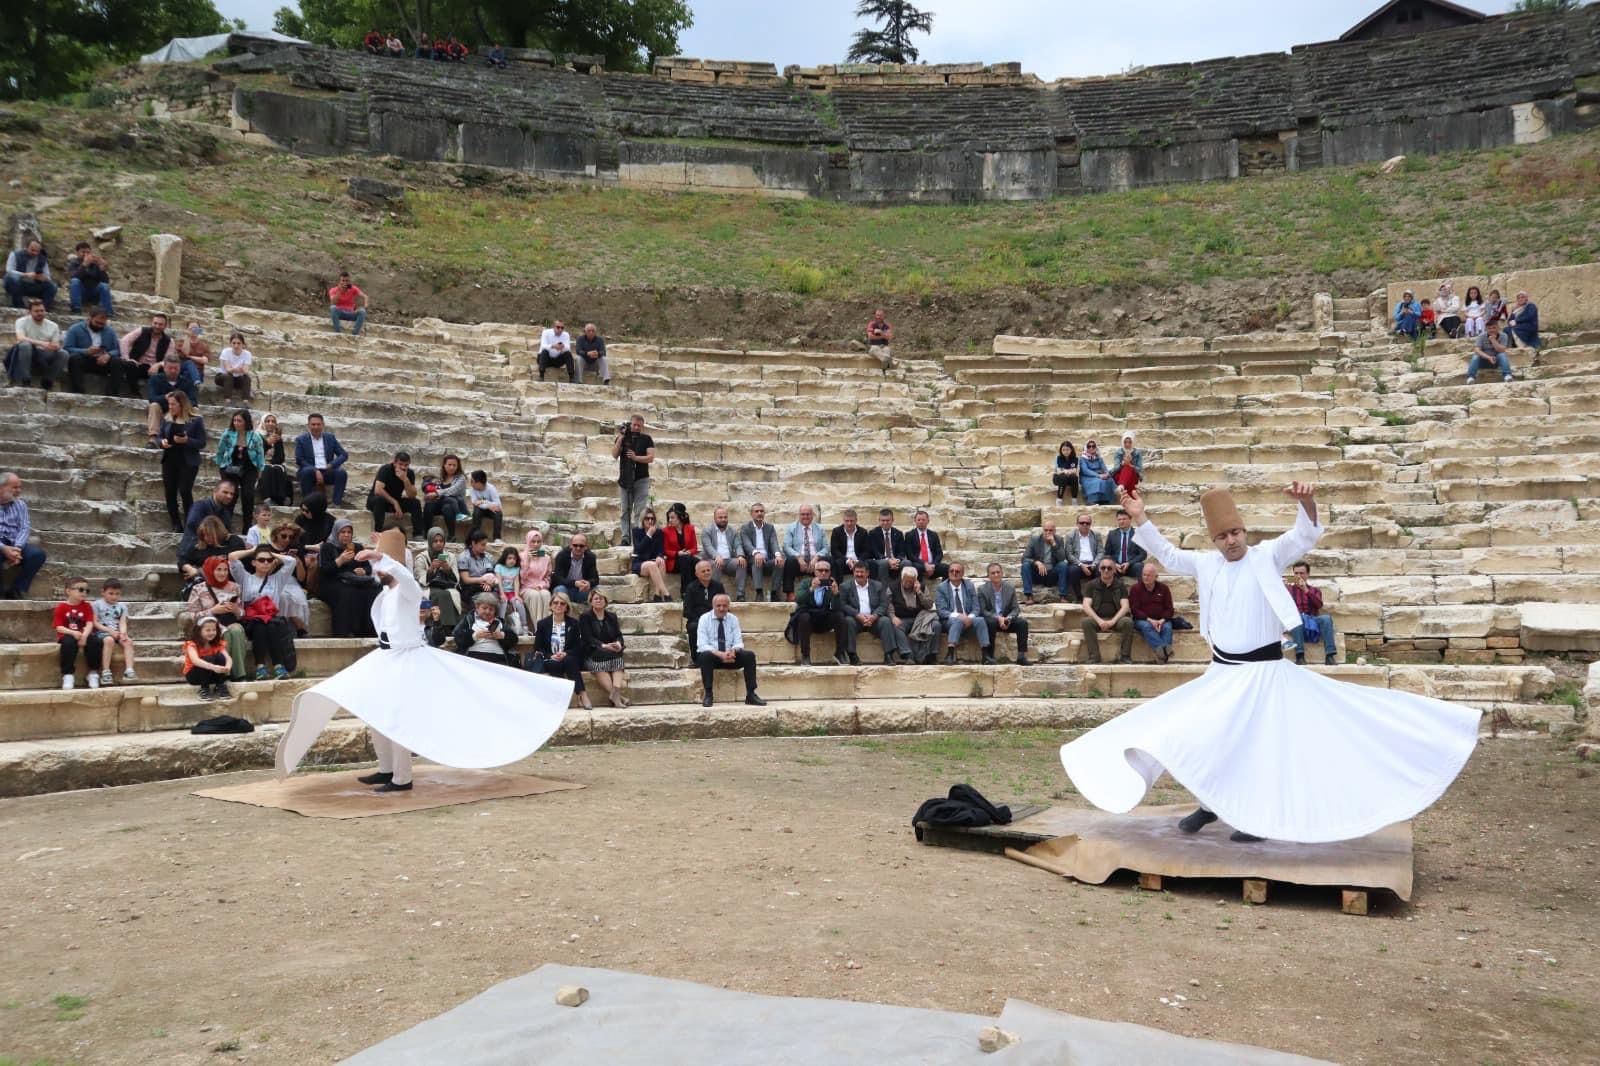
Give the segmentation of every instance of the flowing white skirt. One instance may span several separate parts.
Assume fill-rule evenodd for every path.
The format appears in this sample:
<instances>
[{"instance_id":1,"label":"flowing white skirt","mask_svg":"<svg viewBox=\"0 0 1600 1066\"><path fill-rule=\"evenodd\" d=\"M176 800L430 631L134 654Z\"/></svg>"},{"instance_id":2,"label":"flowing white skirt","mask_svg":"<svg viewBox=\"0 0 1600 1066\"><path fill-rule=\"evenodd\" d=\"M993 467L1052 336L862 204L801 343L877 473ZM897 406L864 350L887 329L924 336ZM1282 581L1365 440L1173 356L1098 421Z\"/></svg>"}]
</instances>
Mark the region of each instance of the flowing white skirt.
<instances>
[{"instance_id":1,"label":"flowing white skirt","mask_svg":"<svg viewBox=\"0 0 1600 1066\"><path fill-rule=\"evenodd\" d=\"M1201 676L1094 729L1060 749L1063 766L1079 792L1097 807L1122 814L1137 806L1164 769L1234 829L1275 840L1316 843L1358 838L1414 816L1437 800L1464 765L1478 741L1479 710L1395 690L1344 683L1284 661L1212 666Z\"/></svg>"},{"instance_id":2,"label":"flowing white skirt","mask_svg":"<svg viewBox=\"0 0 1600 1066\"><path fill-rule=\"evenodd\" d=\"M456 768L488 768L518 761L540 748L560 727L573 692L573 683L421 646L403 650L374 650L340 672L299 693L294 699L290 725L278 744L275 761L280 777L292 772L341 706L383 735L432 762Z\"/></svg>"}]
</instances>

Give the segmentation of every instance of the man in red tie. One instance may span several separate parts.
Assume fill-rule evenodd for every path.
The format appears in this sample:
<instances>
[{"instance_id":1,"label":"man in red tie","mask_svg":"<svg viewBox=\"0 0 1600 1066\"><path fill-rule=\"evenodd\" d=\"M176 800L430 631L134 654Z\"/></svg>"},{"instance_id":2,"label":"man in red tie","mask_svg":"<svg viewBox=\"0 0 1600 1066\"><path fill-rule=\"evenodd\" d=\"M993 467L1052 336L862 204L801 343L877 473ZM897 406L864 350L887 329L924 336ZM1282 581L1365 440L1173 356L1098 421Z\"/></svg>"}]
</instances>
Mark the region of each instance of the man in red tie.
<instances>
[{"instance_id":1,"label":"man in red tie","mask_svg":"<svg viewBox=\"0 0 1600 1066\"><path fill-rule=\"evenodd\" d=\"M948 573L948 568L943 562L943 553L939 535L928 528L930 517L926 510L918 509L914 517L915 528L908 536L907 553L917 561L924 583L944 579Z\"/></svg>"}]
</instances>

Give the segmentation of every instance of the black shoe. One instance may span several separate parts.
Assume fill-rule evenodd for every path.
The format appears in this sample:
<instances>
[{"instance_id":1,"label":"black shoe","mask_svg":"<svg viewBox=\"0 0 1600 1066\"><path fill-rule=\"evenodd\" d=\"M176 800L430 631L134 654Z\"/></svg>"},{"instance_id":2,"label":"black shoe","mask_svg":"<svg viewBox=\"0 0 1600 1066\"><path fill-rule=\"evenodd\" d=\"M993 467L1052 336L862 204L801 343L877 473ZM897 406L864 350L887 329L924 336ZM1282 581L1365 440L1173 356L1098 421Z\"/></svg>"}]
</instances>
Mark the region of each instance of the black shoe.
<instances>
[{"instance_id":1,"label":"black shoe","mask_svg":"<svg viewBox=\"0 0 1600 1066\"><path fill-rule=\"evenodd\" d=\"M414 783L397 784L391 780L379 785L373 792L381 793L412 791Z\"/></svg>"},{"instance_id":2,"label":"black shoe","mask_svg":"<svg viewBox=\"0 0 1600 1066\"><path fill-rule=\"evenodd\" d=\"M836 652L833 657L834 664L841 666L847 665L848 660L843 653Z\"/></svg>"},{"instance_id":3,"label":"black shoe","mask_svg":"<svg viewBox=\"0 0 1600 1066\"><path fill-rule=\"evenodd\" d=\"M541 370L538 373L538 380L542 382L545 380L545 371Z\"/></svg>"},{"instance_id":4,"label":"black shoe","mask_svg":"<svg viewBox=\"0 0 1600 1066\"><path fill-rule=\"evenodd\" d=\"M884 657L883 664L890 666L895 665L897 658L895 653L891 652L886 654Z\"/></svg>"},{"instance_id":5,"label":"black shoe","mask_svg":"<svg viewBox=\"0 0 1600 1066\"><path fill-rule=\"evenodd\" d=\"M212 690L212 685L208 684L201 684L199 688L197 696L200 701L209 702L213 699Z\"/></svg>"},{"instance_id":6,"label":"black shoe","mask_svg":"<svg viewBox=\"0 0 1600 1066\"><path fill-rule=\"evenodd\" d=\"M1021 666L1027 666L1032 665L1032 661L1028 659L1025 655L1019 655L1016 660L1016 665Z\"/></svg>"},{"instance_id":7,"label":"black shoe","mask_svg":"<svg viewBox=\"0 0 1600 1066\"><path fill-rule=\"evenodd\" d=\"M375 785L386 784L392 781L393 773L379 771L357 777L359 783L366 785Z\"/></svg>"},{"instance_id":8,"label":"black shoe","mask_svg":"<svg viewBox=\"0 0 1600 1066\"><path fill-rule=\"evenodd\" d=\"M945 665L950 666L956 665L956 658L954 650L948 650L944 662Z\"/></svg>"},{"instance_id":9,"label":"black shoe","mask_svg":"<svg viewBox=\"0 0 1600 1066\"><path fill-rule=\"evenodd\" d=\"M849 653L848 658L849 664L853 666L857 666L861 665L861 661L856 653Z\"/></svg>"},{"instance_id":10,"label":"black shoe","mask_svg":"<svg viewBox=\"0 0 1600 1066\"><path fill-rule=\"evenodd\" d=\"M1306 665L1306 659L1304 653L1297 653L1295 656L1295 664L1303 666Z\"/></svg>"},{"instance_id":11,"label":"black shoe","mask_svg":"<svg viewBox=\"0 0 1600 1066\"><path fill-rule=\"evenodd\" d=\"M1217 820L1217 816L1212 812L1202 807L1181 819L1178 824L1181 831L1190 834L1196 833L1209 824Z\"/></svg>"},{"instance_id":12,"label":"black shoe","mask_svg":"<svg viewBox=\"0 0 1600 1066\"><path fill-rule=\"evenodd\" d=\"M985 652L982 657L982 665L995 665L996 660L993 654L989 652Z\"/></svg>"},{"instance_id":13,"label":"black shoe","mask_svg":"<svg viewBox=\"0 0 1600 1066\"><path fill-rule=\"evenodd\" d=\"M212 687L213 699L218 700L228 700L232 698L232 694L225 682L217 682Z\"/></svg>"},{"instance_id":14,"label":"black shoe","mask_svg":"<svg viewBox=\"0 0 1600 1066\"><path fill-rule=\"evenodd\" d=\"M1328 655L1325 660L1325 665L1329 666L1338 665L1337 656L1333 655Z\"/></svg>"},{"instance_id":15,"label":"black shoe","mask_svg":"<svg viewBox=\"0 0 1600 1066\"><path fill-rule=\"evenodd\" d=\"M1116 660L1118 664L1129 665L1133 664L1130 656L1119 656L1117 660Z\"/></svg>"},{"instance_id":16,"label":"black shoe","mask_svg":"<svg viewBox=\"0 0 1600 1066\"><path fill-rule=\"evenodd\" d=\"M764 706L768 703L753 691L749 691L744 700L745 705Z\"/></svg>"},{"instance_id":17,"label":"black shoe","mask_svg":"<svg viewBox=\"0 0 1600 1066\"><path fill-rule=\"evenodd\" d=\"M810 657L808 656L802 656L800 660L800 665L804 667L810 667L812 664Z\"/></svg>"},{"instance_id":18,"label":"black shoe","mask_svg":"<svg viewBox=\"0 0 1600 1066\"><path fill-rule=\"evenodd\" d=\"M702 706L708 708L713 706L713 698L711 694L707 693L702 700Z\"/></svg>"},{"instance_id":19,"label":"black shoe","mask_svg":"<svg viewBox=\"0 0 1600 1066\"><path fill-rule=\"evenodd\" d=\"M1262 842L1265 838L1235 830L1230 835L1229 840L1233 842L1243 843Z\"/></svg>"}]
</instances>

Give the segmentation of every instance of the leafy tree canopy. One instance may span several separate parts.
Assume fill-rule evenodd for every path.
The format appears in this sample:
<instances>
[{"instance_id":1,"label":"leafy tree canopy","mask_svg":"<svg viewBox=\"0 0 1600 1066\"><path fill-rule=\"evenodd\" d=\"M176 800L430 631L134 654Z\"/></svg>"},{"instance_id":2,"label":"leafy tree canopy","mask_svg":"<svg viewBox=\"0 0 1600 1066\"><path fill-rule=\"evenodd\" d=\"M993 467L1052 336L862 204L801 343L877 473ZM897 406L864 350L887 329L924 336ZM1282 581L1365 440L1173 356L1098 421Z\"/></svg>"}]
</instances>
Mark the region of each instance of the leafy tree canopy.
<instances>
[{"instance_id":1,"label":"leafy tree canopy","mask_svg":"<svg viewBox=\"0 0 1600 1066\"><path fill-rule=\"evenodd\" d=\"M0 33L0 98L46 98L92 86L105 64L128 61L155 49L175 36L198 36L226 32L237 27L223 19L210 0L19 0L8 5L6 32Z\"/></svg>"}]
</instances>

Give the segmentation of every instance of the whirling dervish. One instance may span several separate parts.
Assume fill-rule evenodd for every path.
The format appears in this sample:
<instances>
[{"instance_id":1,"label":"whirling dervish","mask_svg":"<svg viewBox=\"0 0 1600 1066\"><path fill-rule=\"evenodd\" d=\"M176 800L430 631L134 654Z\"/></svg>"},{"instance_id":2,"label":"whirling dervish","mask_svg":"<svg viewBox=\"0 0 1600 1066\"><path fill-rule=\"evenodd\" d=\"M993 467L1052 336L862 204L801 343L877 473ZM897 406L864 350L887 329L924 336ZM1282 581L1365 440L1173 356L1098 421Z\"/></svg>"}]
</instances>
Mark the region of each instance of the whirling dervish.
<instances>
[{"instance_id":1,"label":"whirling dervish","mask_svg":"<svg viewBox=\"0 0 1600 1066\"><path fill-rule=\"evenodd\" d=\"M1123 814L1137 805L1164 769L1196 796L1201 806L1178 824L1183 833L1196 833L1220 817L1233 827L1235 842L1262 838L1318 844L1361 837L1413 816L1437 800L1466 762L1477 742L1478 710L1397 690L1344 683L1283 659L1282 633L1302 623L1282 578L1285 568L1315 546L1322 533L1312 484L1296 481L1285 490L1297 504L1294 528L1278 537L1250 547L1242 516L1226 488L1206 492L1199 499L1209 534L1218 552L1176 549L1156 528L1137 493L1121 490L1119 499L1136 526L1135 540L1169 572L1196 578L1200 631L1212 648L1212 662L1203 675L1096 728L1061 748L1062 765L1082 795L1101 809Z\"/></svg>"},{"instance_id":2,"label":"whirling dervish","mask_svg":"<svg viewBox=\"0 0 1600 1066\"><path fill-rule=\"evenodd\" d=\"M426 646L419 616L421 590L413 577L404 535L394 528L376 536L377 550L363 550L356 558L370 563L383 588L372 607L372 619L380 640L377 650L295 696L290 723L275 751L279 776L291 774L341 706L369 725L379 770L359 779L382 793L412 790L412 752L441 765L460 768L488 768L518 761L541 747L561 725L574 688L571 682L472 659Z\"/></svg>"}]
</instances>

